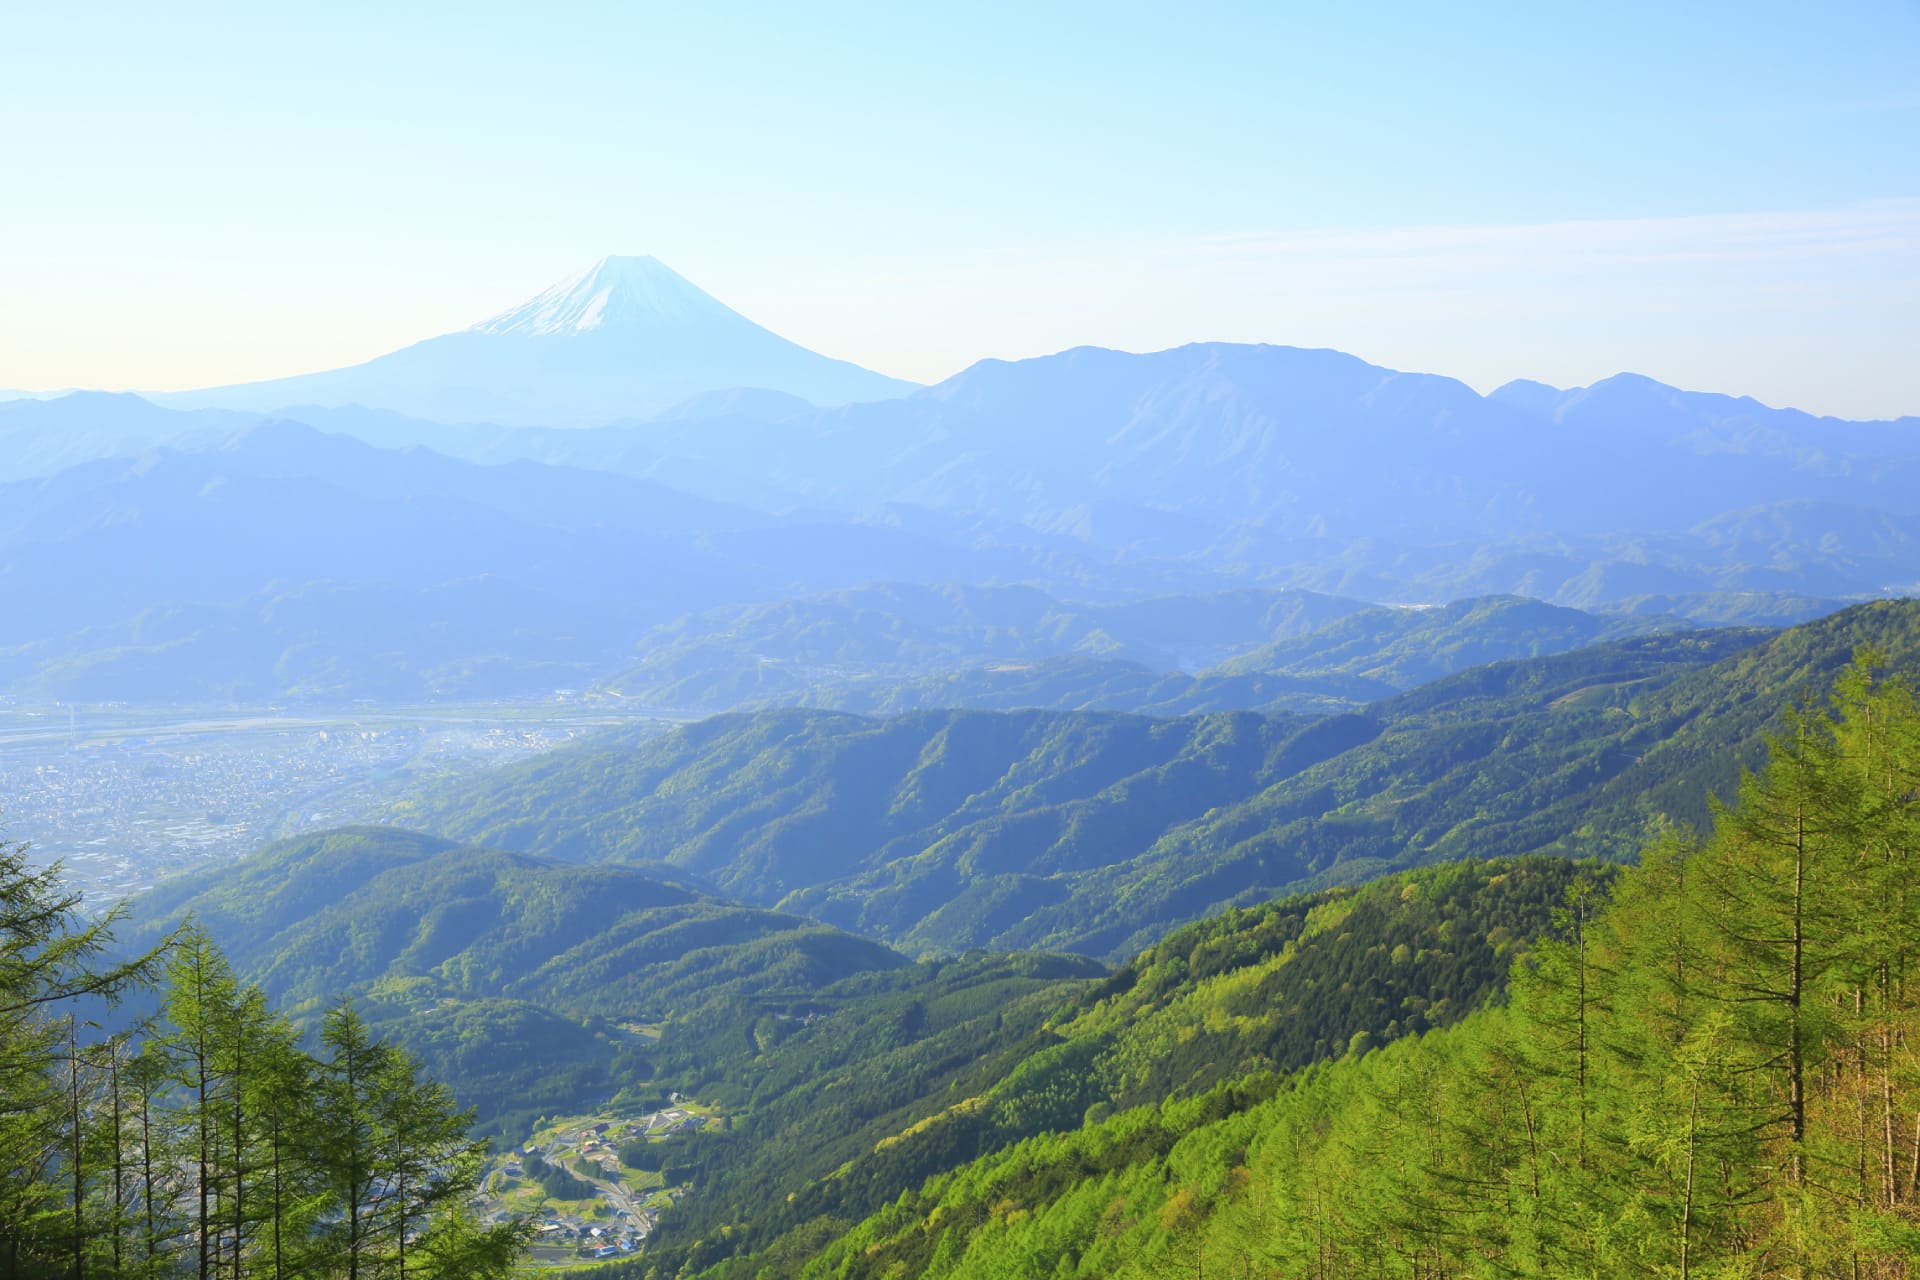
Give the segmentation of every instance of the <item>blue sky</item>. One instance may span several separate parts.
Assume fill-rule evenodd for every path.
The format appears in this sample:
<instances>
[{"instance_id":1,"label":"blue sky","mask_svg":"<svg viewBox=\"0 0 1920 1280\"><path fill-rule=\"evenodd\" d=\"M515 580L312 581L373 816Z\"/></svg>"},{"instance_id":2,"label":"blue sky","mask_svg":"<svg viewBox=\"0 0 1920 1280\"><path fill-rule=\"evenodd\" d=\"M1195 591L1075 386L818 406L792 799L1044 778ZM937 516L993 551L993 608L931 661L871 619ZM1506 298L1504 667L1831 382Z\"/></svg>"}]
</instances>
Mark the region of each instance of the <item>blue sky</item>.
<instances>
[{"instance_id":1,"label":"blue sky","mask_svg":"<svg viewBox=\"0 0 1920 1280\"><path fill-rule=\"evenodd\" d=\"M607 253L652 253L747 314L809 346L927 381L986 356L1025 356L1085 342L1145 348L1211 337L1336 346L1385 364L1455 374L1485 389L1516 375L1577 384L1629 367L1674 382L1855 416L1920 410L1920 6L1910 2L1827 5L1028 5L907 6L603 5L0 5L0 386L180 387L289 373L353 361L488 316Z\"/></svg>"}]
</instances>

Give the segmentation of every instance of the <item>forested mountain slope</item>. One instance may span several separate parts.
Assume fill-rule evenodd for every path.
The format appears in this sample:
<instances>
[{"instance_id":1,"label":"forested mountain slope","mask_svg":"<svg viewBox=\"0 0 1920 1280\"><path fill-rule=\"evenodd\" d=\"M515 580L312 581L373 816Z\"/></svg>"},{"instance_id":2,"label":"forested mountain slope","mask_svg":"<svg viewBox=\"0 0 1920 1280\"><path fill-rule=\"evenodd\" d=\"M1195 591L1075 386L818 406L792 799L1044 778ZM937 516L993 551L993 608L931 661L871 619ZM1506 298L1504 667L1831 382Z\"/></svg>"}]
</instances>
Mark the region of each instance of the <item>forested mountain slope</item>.
<instances>
[{"instance_id":1,"label":"forested mountain slope","mask_svg":"<svg viewBox=\"0 0 1920 1280\"><path fill-rule=\"evenodd\" d=\"M1482 1009L1455 1025L1291 1075L1264 1075L1065 1126L911 1187L859 1225L789 1240L746 1265L715 1265L707 1274L860 1278L1229 1275L1339 1277L1719 1275L1904 1276L1920 1253L1920 1212L1910 1154L1920 1140L1912 1059L1920 1006L1897 974L1920 941L1913 890L1920 867L1920 717L1907 690L1843 680L1837 725L1807 716L1708 839L1662 838L1614 886L1609 906L1576 891L1551 936L1515 960L1510 1004Z\"/></svg>"},{"instance_id":2,"label":"forested mountain slope","mask_svg":"<svg viewBox=\"0 0 1920 1280\"><path fill-rule=\"evenodd\" d=\"M1504 967L1576 881L1604 885L1606 869L1556 858L1456 865L1284 901L1190 925L1114 973L1080 957L982 953L916 963L835 931L713 901L684 885L620 867L555 864L388 830L349 830L274 846L244 864L139 903L133 940L188 911L212 937L231 940L243 979L255 975L296 1002L313 993L352 997L373 1026L411 1046L482 1116L482 1130L512 1139L535 1114L682 1089L735 1115L729 1130L686 1138L665 1153L670 1181L693 1188L668 1217L648 1257L700 1261L818 1242L820 1229L872 1212L924 1177L1030 1137L1144 1101L1194 1093L1251 1073L1290 1069L1455 1021L1496 993ZM660 1019L657 1041L637 1042L619 1025L640 1017Z\"/></svg>"},{"instance_id":3,"label":"forested mountain slope","mask_svg":"<svg viewBox=\"0 0 1920 1280\"><path fill-rule=\"evenodd\" d=\"M0 842L0 1173L0 1270L11 1280L96 1276L307 1276L320 1280L415 1274L501 1280L515 1273L531 1224L477 1218L470 1204L480 1188L484 1147L443 1083L421 1072L418 1061L374 1035L348 998L332 999L307 1037L232 968L203 930L182 926L151 946L110 959L122 913L84 916L81 893L64 887L58 867L34 866L22 845Z\"/></svg>"},{"instance_id":4,"label":"forested mountain slope","mask_svg":"<svg viewBox=\"0 0 1920 1280\"><path fill-rule=\"evenodd\" d=\"M1338 674L1303 676L1262 674L1226 675L1163 671L1132 661L1081 657L1060 657L1020 663L998 663L917 676L830 680L811 687L791 699L793 705L882 717L937 709L1089 711L1113 711L1155 716L1186 716L1218 711L1258 711L1268 714L1328 714L1349 710L1397 692L1394 686L1373 679Z\"/></svg>"},{"instance_id":5,"label":"forested mountain slope","mask_svg":"<svg viewBox=\"0 0 1920 1280\"><path fill-rule=\"evenodd\" d=\"M1161 597L1120 604L1063 601L1032 587L881 583L836 593L702 612L655 629L639 640L640 662L607 681L614 690L656 706L714 710L807 701L823 687L852 682L856 687L993 664L1018 664L1073 657L1137 663L1161 672L1204 666L1265 643L1304 635L1366 607L1359 601L1301 591L1242 591Z\"/></svg>"},{"instance_id":6,"label":"forested mountain slope","mask_svg":"<svg viewBox=\"0 0 1920 1280\"><path fill-rule=\"evenodd\" d=\"M229 954L238 972L297 1015L349 994L362 1001L372 1022L413 1048L493 1124L586 1097L602 1097L652 1076L640 1044L616 1025L656 1022L721 999L773 990L812 990L852 974L906 966L907 959L878 944L811 921L743 907L627 867L560 864L387 829L349 829L280 842L235 865L169 883L137 901L129 939L138 942L190 916Z\"/></svg>"},{"instance_id":7,"label":"forested mountain slope","mask_svg":"<svg viewBox=\"0 0 1920 1280\"><path fill-rule=\"evenodd\" d=\"M1307 591L1252 591L1159 597L1120 605L1062 601L1032 588L879 584L845 592L688 616L651 632L640 641L641 661L607 681L607 687L635 703L687 713L802 705L880 714L935 708L1113 710L1165 715L1215 710L1338 710L1381 698L1468 667L1506 659L1543 656L1614 639L1689 627L1689 621L1646 611L1607 617L1511 596L1469 599L1434 608L1385 608Z\"/></svg>"},{"instance_id":8,"label":"forested mountain slope","mask_svg":"<svg viewBox=\"0 0 1920 1280\"><path fill-rule=\"evenodd\" d=\"M1072 1131L1121 1109L1202 1095L1236 1081L1332 1059L1457 1021L1495 996L1509 961L1542 931L1575 882L1602 892L1607 870L1557 858L1454 864L1229 913L1177 931L1101 982L1037 958L976 956L859 978L820 995L811 1020L777 1018L763 1005L751 1052L738 1047L742 1019L710 1018L661 1051L663 1071L741 1112L732 1132L687 1143L679 1169L694 1191L666 1217L635 1273L669 1275L716 1265L720 1275L789 1274L794 1262L927 1177L1045 1132ZM1019 989L1018 976L1037 977L1054 965L1052 981Z\"/></svg>"},{"instance_id":9,"label":"forested mountain slope","mask_svg":"<svg viewBox=\"0 0 1920 1280\"><path fill-rule=\"evenodd\" d=\"M1613 640L1686 626L1680 619L1641 614L1607 618L1511 595L1462 600L1431 609L1371 609L1351 614L1313 632L1295 637L1281 637L1220 664L1211 674L1238 675L1262 673L1301 676L1338 674L1376 680L1402 691L1470 667L1517 658L1546 656Z\"/></svg>"},{"instance_id":10,"label":"forested mountain slope","mask_svg":"<svg viewBox=\"0 0 1920 1280\"><path fill-rule=\"evenodd\" d=\"M1353 714L1319 719L1222 715L1160 721L1113 715L945 712L878 720L792 711L717 718L635 747L609 742L576 747L420 799L400 812L403 822L487 843L584 860L662 861L694 871L747 901L793 910L928 952L982 945L1126 956L1170 927L1223 908L1433 860L1542 851L1623 859L1660 816L1703 820L1707 793L1727 794L1740 762L1754 760L1779 708L1823 684L1861 644L1875 644L1902 667L1920 661L1920 603L1882 601L1779 633L1722 629L1654 636L1467 671Z\"/></svg>"}]
</instances>

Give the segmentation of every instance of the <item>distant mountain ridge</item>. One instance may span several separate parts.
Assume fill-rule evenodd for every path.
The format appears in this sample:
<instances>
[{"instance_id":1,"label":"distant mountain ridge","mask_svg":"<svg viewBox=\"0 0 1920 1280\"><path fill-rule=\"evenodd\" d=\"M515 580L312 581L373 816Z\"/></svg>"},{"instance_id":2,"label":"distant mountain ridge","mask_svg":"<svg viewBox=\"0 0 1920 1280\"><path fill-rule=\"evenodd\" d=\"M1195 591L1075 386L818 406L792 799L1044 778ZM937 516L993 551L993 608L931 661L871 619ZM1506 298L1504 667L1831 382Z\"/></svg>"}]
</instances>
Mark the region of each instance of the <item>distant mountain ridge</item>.
<instances>
[{"instance_id":1,"label":"distant mountain ridge","mask_svg":"<svg viewBox=\"0 0 1920 1280\"><path fill-rule=\"evenodd\" d=\"M1402 691L1466 668L1518 658L1545 656L1626 637L1689 626L1683 620L1652 615L1606 618L1511 595L1462 600L1429 609L1373 609L1352 613L1306 635L1282 637L1226 661L1207 674L1228 676L1260 674L1303 676L1337 674L1382 681Z\"/></svg>"},{"instance_id":2,"label":"distant mountain ridge","mask_svg":"<svg viewBox=\"0 0 1920 1280\"><path fill-rule=\"evenodd\" d=\"M690 710L718 710L801 701L843 682L873 683L995 663L1023 663L1072 656L1133 663L1160 673L1209 664L1267 641L1301 635L1367 607L1363 602L1297 591L1243 591L1146 599L1122 604L1067 603L1033 587L877 583L828 595L793 598L774 604L715 610L677 620L640 638L638 664L609 678L609 686L658 706Z\"/></svg>"},{"instance_id":3,"label":"distant mountain ridge","mask_svg":"<svg viewBox=\"0 0 1920 1280\"><path fill-rule=\"evenodd\" d=\"M678 714L796 705L870 713L946 707L1104 709L1170 714L1208 710L1337 710L1391 696L1429 680L1481 663L1551 654L1608 640L1692 626L1686 619L1645 611L1613 618L1511 596L1476 598L1430 608L1385 608L1306 591L1243 591L1150 598L1123 604L1065 603L1033 588L873 584L855 590L684 617L640 639L641 662L606 681L621 696Z\"/></svg>"},{"instance_id":4,"label":"distant mountain ridge","mask_svg":"<svg viewBox=\"0 0 1920 1280\"><path fill-rule=\"evenodd\" d=\"M1853 424L1621 375L1572 391L1518 383L1485 397L1451 378L1398 372L1334 351L1212 342L1139 355L1087 347L1032 360L987 362L903 397L819 409L790 391L710 386L596 429L447 424L393 410L308 405L298 413L332 435L305 438L299 459L265 472L225 443L238 429L298 434L258 412L168 410L132 396L91 394L0 404L0 485L12 480L0 518L0 583L16 607L0 627L0 685L42 696L128 699L571 689L652 663L648 680L690 709L776 700L893 710L948 696L1156 710L1223 708L1275 689L1318 697L1323 660L1281 655L1258 683L1160 688L1168 645L1106 644L1088 629L1066 644L980 642L974 622L934 637L902 599L860 623L899 636L921 658L896 689L840 685L831 610L804 644L739 637L721 671L663 663L646 630L698 610L755 605L884 581L1038 590L1056 600L1114 604L1257 588L1414 606L1509 594L1590 612L1679 615L1708 622L1795 622L1853 600L1920 593L1920 419ZM572 352L631 372L634 326L652 323L701 349L710 322L733 334L725 309L653 263L602 268L431 349ZM478 362L500 385L596 394L595 374L503 357ZM322 633L289 634L276 601L321 591L348 608L301 607ZM1006 680L999 663L1069 659L1056 681ZM1449 666L1424 665L1409 641L1406 670L1433 675ZM1234 655L1220 652L1179 665L1190 673ZM190 690L155 677L194 668ZM443 369L457 394L471 365ZM431 462L414 444L461 460Z\"/></svg>"},{"instance_id":5,"label":"distant mountain ridge","mask_svg":"<svg viewBox=\"0 0 1920 1280\"><path fill-rule=\"evenodd\" d=\"M1019 537L1210 573L1216 583L1296 587L1374 600L1435 601L1510 592L1579 608L1636 596L1755 590L1827 598L1895 593L1920 584L1914 530L1920 518L1920 418L1846 423L1730 396L1686 392L1626 373L1577 390L1513 383L1485 397L1451 378L1389 370L1336 351L1206 342L1142 355L1087 347L1023 361L985 360L935 386L892 398L819 409L787 390L684 385L670 403L626 405L615 425L574 431L515 425L539 416L462 413L463 427L413 410L357 408L310 386L285 385L263 399L304 406L290 415L385 445L418 443L474 461L530 460L642 476L729 503L857 516L919 512L970 536ZM409 349L428 363L473 343L609 354L631 308L652 315L665 305L585 280L470 330ZM1707 527L1732 516L1810 502L1841 516L1836 537L1799 538L1796 556L1753 557ZM485 378L523 381L525 396L544 396L545 373L489 356ZM701 316L719 305L698 295L672 341L703 347ZM566 370L556 395L592 394L599 372ZM466 396L457 359L433 380ZM25 422L52 402L14 406Z\"/></svg>"},{"instance_id":6,"label":"distant mountain ridge","mask_svg":"<svg viewBox=\"0 0 1920 1280\"><path fill-rule=\"evenodd\" d=\"M993 537L1022 536L1254 583L1380 600L1429 601L1511 592L1580 608L1635 596L1754 590L1829 598L1899 592L1920 583L1920 557L1878 535L1856 548L1853 532L1890 519L1907 536L1920 518L1920 418L1848 423L1729 396L1687 392L1628 374L1575 390L1513 385L1485 397L1452 378L1387 370L1338 351L1205 342L1142 355L1087 347L1022 361L983 361L939 384L896 399L819 409L760 394L709 395L591 432L487 428L460 434L327 410L329 428L405 434L473 459L523 457L647 476L714 498L775 509L798 506L851 513L919 511ZM1802 539L1797 555L1753 559L1704 527L1735 515L1812 502L1850 510L1837 537Z\"/></svg>"},{"instance_id":7,"label":"distant mountain ridge","mask_svg":"<svg viewBox=\"0 0 1920 1280\"><path fill-rule=\"evenodd\" d=\"M110 457L124 456L163 444L181 448L204 448L261 419L261 415L211 410L189 413L169 410L131 393L78 391L55 396L0 397L0 483L50 475L67 468Z\"/></svg>"},{"instance_id":8,"label":"distant mountain ridge","mask_svg":"<svg viewBox=\"0 0 1920 1280\"><path fill-rule=\"evenodd\" d=\"M1679 631L1469 669L1353 713L1322 717L1223 713L1164 720L1109 713L924 711L882 721L838 713L787 710L717 717L632 746L615 740L579 744L421 796L395 812L397 821L463 839L569 859L666 863L705 877L729 894L936 954L977 946L1054 948L1120 957L1169 926L1224 908L1439 860L1537 852L1627 858L1656 816L1701 823L1707 793L1728 795L1740 764L1754 762L1777 710L1829 679L1865 643L1883 652L1901 674L1920 670L1920 601L1866 604L1777 634L1751 629Z\"/></svg>"},{"instance_id":9,"label":"distant mountain ridge","mask_svg":"<svg viewBox=\"0 0 1920 1280\"><path fill-rule=\"evenodd\" d=\"M638 634L694 609L925 573L936 579L1003 576L1016 566L1003 552L955 547L896 530L787 518L695 497L642 478L526 462L483 467L420 449L381 449L294 423L267 421L190 452L168 448L86 462L46 477L0 484L0 589L14 606L0 620L0 687L47 697L155 701L526 693L580 687L619 666Z\"/></svg>"},{"instance_id":10,"label":"distant mountain ridge","mask_svg":"<svg viewBox=\"0 0 1920 1280\"><path fill-rule=\"evenodd\" d=\"M346 368L259 382L158 395L155 400L181 407L279 411L295 405L362 406L445 423L481 422L515 426L591 426L657 412L703 393L752 388L786 393L822 406L885 398L911 391L915 385L809 351L736 313L652 257L609 257L524 303L459 332L442 335Z\"/></svg>"}]
</instances>

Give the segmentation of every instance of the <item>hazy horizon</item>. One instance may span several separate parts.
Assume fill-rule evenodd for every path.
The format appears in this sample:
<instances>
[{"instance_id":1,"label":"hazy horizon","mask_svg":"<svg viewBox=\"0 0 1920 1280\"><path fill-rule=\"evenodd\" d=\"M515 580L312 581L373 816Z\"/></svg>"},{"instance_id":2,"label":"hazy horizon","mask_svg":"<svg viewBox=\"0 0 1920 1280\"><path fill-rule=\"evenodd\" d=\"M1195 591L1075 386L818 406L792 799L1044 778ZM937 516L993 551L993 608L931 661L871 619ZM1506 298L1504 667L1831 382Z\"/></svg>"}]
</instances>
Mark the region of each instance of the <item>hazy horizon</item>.
<instances>
[{"instance_id":1,"label":"hazy horizon","mask_svg":"<svg viewBox=\"0 0 1920 1280\"><path fill-rule=\"evenodd\" d=\"M7 162L32 194L0 210L0 388L171 391L286 376L352 364L483 319L607 254L653 254L746 316L801 345L897 378L933 383L983 358L1023 358L1087 344L1139 351L1213 340L1337 348L1389 367L1449 375L1484 392L1517 377L1577 387L1621 371L1841 417L1899 417L1920 409L1920 103L1909 74L1920 25L1909 6L1767 18L1727 6L1566 16L1421 11L1304 17L1209 6L1176 14L902 15L875 8L825 23L767 9L744 21L590 6L461 26L423 13L124 12L103 26L57 10L10 20L16 60L0 102L35 129L8 139Z\"/></svg>"}]
</instances>

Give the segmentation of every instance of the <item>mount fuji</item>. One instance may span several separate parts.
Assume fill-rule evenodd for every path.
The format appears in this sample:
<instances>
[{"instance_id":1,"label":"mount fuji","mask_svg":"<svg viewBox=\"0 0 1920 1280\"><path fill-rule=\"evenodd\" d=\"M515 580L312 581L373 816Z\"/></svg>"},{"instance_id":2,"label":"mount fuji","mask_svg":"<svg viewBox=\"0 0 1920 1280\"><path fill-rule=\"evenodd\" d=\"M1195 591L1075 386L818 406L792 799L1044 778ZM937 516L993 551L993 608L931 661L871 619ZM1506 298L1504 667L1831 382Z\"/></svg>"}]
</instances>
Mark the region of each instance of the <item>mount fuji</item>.
<instances>
[{"instance_id":1,"label":"mount fuji","mask_svg":"<svg viewBox=\"0 0 1920 1280\"><path fill-rule=\"evenodd\" d=\"M155 396L154 400L171 406L272 412L299 406L362 406L445 423L486 422L509 426L595 426L661 411L700 394L742 388L782 392L823 407L892 398L917 389L915 385L810 351L747 319L650 256L610 257L520 305L462 331L441 335L354 366L287 378Z\"/></svg>"}]
</instances>

